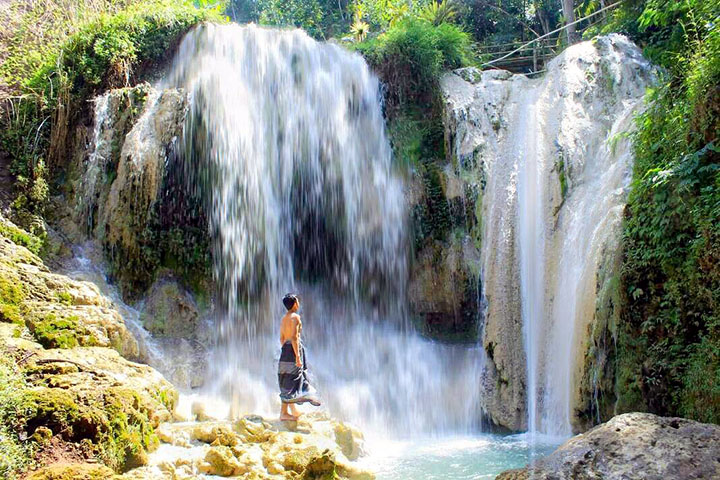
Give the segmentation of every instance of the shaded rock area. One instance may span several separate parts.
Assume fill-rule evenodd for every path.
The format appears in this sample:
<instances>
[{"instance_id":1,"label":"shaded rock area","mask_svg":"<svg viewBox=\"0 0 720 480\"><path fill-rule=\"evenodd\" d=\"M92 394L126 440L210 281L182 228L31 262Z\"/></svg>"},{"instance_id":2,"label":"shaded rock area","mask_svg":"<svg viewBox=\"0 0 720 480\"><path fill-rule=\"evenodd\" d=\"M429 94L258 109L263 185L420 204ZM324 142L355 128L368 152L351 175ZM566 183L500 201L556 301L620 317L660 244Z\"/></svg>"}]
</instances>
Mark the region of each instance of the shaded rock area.
<instances>
[{"instance_id":1,"label":"shaded rock area","mask_svg":"<svg viewBox=\"0 0 720 480\"><path fill-rule=\"evenodd\" d=\"M140 317L144 327L155 337L184 338L191 338L195 336L199 321L199 312L191 295L179 285L174 278L162 278L155 282L148 293Z\"/></svg>"},{"instance_id":2,"label":"shaded rock area","mask_svg":"<svg viewBox=\"0 0 720 480\"><path fill-rule=\"evenodd\" d=\"M411 313L421 333L431 338L452 342L477 342L478 324L481 314L479 291L480 253L477 233L479 226L476 212L477 190L468 189L462 179L458 177L452 164L448 163L442 168L433 163L427 163L421 172L414 172L407 189L406 200L412 208L412 229L414 233L415 253L411 263L407 296Z\"/></svg>"},{"instance_id":3,"label":"shaded rock area","mask_svg":"<svg viewBox=\"0 0 720 480\"><path fill-rule=\"evenodd\" d=\"M414 260L413 271L408 289L410 307L413 314L421 319L420 326L421 332L430 337L446 341L474 341L477 337L477 322L479 317L477 272L475 267L479 262L479 253L469 238L453 238L446 244L438 242L421 250Z\"/></svg>"},{"instance_id":4,"label":"shaded rock area","mask_svg":"<svg viewBox=\"0 0 720 480\"><path fill-rule=\"evenodd\" d=\"M178 139L181 135L188 106L187 93L177 89L157 90L147 84L111 90L95 99L92 121L78 127L62 195L54 198L50 220L70 242L76 244L91 238L103 247L113 281L117 283L125 299L137 300L151 287L159 270L164 269L174 272L189 286L206 292L209 288L209 244L206 221L198 198L188 189L183 180L182 164L178 157Z\"/></svg>"},{"instance_id":5,"label":"shaded rock area","mask_svg":"<svg viewBox=\"0 0 720 480\"><path fill-rule=\"evenodd\" d=\"M547 480L589 480L593 479L616 480L640 479L649 480L682 479L711 479L720 478L720 426L678 418L661 417L645 413L630 413L617 416L607 422L569 440L550 455L540 460L531 467L503 472L498 476L497 480L524 480L528 479Z\"/></svg>"},{"instance_id":6,"label":"shaded rock area","mask_svg":"<svg viewBox=\"0 0 720 480\"><path fill-rule=\"evenodd\" d=\"M213 330L206 325L208 320L201 318L200 310L191 293L170 272L160 276L152 285L142 303L139 319L143 326L152 336L155 342L163 352L164 365L160 369L167 378L179 388L196 388L203 384L209 356L206 347L212 341L208 336Z\"/></svg>"}]
</instances>

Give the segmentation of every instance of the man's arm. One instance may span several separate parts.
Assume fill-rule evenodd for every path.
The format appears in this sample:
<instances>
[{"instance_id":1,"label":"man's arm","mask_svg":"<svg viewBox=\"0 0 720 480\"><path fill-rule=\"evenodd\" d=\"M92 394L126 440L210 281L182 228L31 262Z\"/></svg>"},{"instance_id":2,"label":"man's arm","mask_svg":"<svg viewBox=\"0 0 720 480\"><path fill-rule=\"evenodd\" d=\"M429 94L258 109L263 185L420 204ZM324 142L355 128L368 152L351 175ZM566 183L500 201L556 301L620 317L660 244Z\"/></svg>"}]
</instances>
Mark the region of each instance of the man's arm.
<instances>
[{"instance_id":1,"label":"man's arm","mask_svg":"<svg viewBox=\"0 0 720 480\"><path fill-rule=\"evenodd\" d=\"M302 323L300 318L297 314L296 316L294 316L295 325L293 337L291 342L293 347L296 359L295 363L297 367L302 367L302 361L300 355L300 351L299 347L300 343L300 337L302 329Z\"/></svg>"}]
</instances>

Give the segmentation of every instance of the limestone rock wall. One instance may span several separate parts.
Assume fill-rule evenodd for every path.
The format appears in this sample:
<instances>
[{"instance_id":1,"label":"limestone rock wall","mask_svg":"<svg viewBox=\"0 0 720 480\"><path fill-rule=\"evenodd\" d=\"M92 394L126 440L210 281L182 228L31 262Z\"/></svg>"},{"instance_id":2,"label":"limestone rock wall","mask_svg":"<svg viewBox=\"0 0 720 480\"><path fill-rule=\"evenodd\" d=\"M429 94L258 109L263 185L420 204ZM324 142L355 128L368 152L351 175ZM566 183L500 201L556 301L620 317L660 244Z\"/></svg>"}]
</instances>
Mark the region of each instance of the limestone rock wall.
<instances>
[{"instance_id":1,"label":"limestone rock wall","mask_svg":"<svg viewBox=\"0 0 720 480\"><path fill-rule=\"evenodd\" d=\"M65 457L103 463L118 472L146 464L148 452L156 448L158 442L153 429L170 420L178 399L176 390L153 368L128 360L138 356L138 345L111 300L100 293L93 283L72 280L66 276L50 272L41 259L22 246L0 234L0 366L13 383L15 391L3 391L3 400L11 402L3 412L10 412L10 417L1 419L24 442L33 442L32 451L41 465Z\"/></svg>"},{"instance_id":2,"label":"limestone rock wall","mask_svg":"<svg viewBox=\"0 0 720 480\"><path fill-rule=\"evenodd\" d=\"M97 241L104 249L113 278L120 286L126 298L135 299L145 292L153 281L157 268L168 260L162 257L170 250L179 251L194 238L166 240L166 234L178 220L163 210L171 209L167 204L182 205L183 196L170 176L170 168L178 169L174 151L176 140L181 133L188 106L187 94L177 89L159 91L145 83L135 87L111 90L95 99L92 122L79 127L63 198L56 199L56 209L51 219L72 243L78 243L89 239Z\"/></svg>"},{"instance_id":3,"label":"limestone rock wall","mask_svg":"<svg viewBox=\"0 0 720 480\"><path fill-rule=\"evenodd\" d=\"M445 102L446 148L456 176L477 194L478 241L481 252L480 273L485 314L481 328L488 361L481 379L485 409L493 422L514 430L536 429L549 433L565 434L585 428L598 420L592 409L607 408L587 398L608 382L601 377L609 371L606 328L594 328L596 314L606 324L612 300L620 220L632 168L632 153L626 133L631 130L633 114L641 108L644 91L655 79L655 71L636 46L620 35L610 35L572 46L548 64L547 74L533 79L503 71L465 68L446 75L441 81Z\"/></svg>"}]
</instances>

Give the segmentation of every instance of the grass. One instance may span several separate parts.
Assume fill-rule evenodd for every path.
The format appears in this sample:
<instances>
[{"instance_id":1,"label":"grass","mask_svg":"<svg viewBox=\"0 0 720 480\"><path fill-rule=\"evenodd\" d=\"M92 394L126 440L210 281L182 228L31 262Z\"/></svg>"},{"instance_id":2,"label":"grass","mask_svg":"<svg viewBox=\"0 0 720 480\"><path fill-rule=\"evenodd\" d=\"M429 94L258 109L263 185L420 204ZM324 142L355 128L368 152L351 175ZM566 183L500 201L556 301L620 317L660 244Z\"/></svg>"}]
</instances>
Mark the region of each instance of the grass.
<instances>
[{"instance_id":1,"label":"grass","mask_svg":"<svg viewBox=\"0 0 720 480\"><path fill-rule=\"evenodd\" d=\"M25 387L24 378L12 359L6 355L4 345L0 344L0 452L0 478L10 479L19 478L19 473L27 468L31 463L33 450L31 445L20 440L17 432L13 428L13 419L17 406L21 403L22 392Z\"/></svg>"}]
</instances>

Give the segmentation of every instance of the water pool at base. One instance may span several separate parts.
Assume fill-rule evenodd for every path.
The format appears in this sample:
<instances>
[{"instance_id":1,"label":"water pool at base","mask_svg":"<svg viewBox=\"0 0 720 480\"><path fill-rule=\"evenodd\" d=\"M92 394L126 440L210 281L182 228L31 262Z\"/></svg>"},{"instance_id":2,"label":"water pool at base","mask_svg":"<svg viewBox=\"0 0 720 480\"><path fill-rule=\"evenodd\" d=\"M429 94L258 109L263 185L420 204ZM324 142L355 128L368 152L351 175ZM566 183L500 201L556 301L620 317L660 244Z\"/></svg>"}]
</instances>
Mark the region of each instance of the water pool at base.
<instances>
[{"instance_id":1,"label":"water pool at base","mask_svg":"<svg viewBox=\"0 0 720 480\"><path fill-rule=\"evenodd\" d=\"M509 435L505 436L488 434L470 437L428 438L399 442L378 443L370 446L370 455L362 459L360 463L376 472L377 480L464 480L493 479L502 471L526 466L531 459L536 459L551 453L565 439L553 437L536 437L532 440L528 434Z\"/></svg>"}]
</instances>

